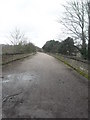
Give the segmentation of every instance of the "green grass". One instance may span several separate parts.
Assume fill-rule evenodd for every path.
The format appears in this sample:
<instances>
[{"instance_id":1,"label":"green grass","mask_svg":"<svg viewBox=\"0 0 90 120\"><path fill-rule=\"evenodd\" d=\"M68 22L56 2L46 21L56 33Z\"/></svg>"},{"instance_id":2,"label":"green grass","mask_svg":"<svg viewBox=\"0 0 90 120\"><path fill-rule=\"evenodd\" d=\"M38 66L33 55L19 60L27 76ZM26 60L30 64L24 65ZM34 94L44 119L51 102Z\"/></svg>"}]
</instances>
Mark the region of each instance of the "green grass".
<instances>
[{"instance_id":1,"label":"green grass","mask_svg":"<svg viewBox=\"0 0 90 120\"><path fill-rule=\"evenodd\" d=\"M86 73L83 71L81 71L81 69L73 67L73 66L66 61L60 56L59 55L51 54L51 55L59 60L73 69L83 76L89 80L90 80L90 76Z\"/></svg>"}]
</instances>

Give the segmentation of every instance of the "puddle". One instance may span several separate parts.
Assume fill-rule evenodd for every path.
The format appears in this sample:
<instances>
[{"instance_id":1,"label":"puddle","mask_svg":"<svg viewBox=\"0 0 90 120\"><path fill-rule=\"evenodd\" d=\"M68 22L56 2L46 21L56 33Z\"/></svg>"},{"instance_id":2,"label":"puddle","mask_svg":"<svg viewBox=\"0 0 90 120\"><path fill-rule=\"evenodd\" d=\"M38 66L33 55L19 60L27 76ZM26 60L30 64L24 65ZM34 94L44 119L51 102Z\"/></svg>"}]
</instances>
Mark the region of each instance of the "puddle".
<instances>
[{"instance_id":1,"label":"puddle","mask_svg":"<svg viewBox=\"0 0 90 120\"><path fill-rule=\"evenodd\" d=\"M18 81L22 82L27 81L31 81L36 79L38 77L34 74L28 73L19 73L17 74L11 74L4 76L3 80L2 78L2 83L14 82Z\"/></svg>"},{"instance_id":2,"label":"puddle","mask_svg":"<svg viewBox=\"0 0 90 120\"><path fill-rule=\"evenodd\" d=\"M9 80L4 80L1 82L5 83L9 82Z\"/></svg>"}]
</instances>

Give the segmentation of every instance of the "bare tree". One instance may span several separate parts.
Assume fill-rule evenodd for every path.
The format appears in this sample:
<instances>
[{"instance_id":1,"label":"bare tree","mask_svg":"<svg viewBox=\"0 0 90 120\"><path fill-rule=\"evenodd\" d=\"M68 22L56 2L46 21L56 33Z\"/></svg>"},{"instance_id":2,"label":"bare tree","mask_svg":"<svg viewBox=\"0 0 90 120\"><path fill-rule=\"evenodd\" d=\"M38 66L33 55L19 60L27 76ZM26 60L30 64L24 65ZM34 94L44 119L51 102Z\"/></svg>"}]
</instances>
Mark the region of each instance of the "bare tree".
<instances>
[{"instance_id":1,"label":"bare tree","mask_svg":"<svg viewBox=\"0 0 90 120\"><path fill-rule=\"evenodd\" d=\"M65 10L64 16L60 22L68 29L70 34L71 34L74 39L75 37L75 40L80 40L81 42L82 49L80 51L83 56L87 55L86 54L86 42L88 39L88 33L87 35L88 31L87 26L88 25L88 21L86 11L86 3L82 0L78 1L73 1L66 4L68 5L64 6Z\"/></svg>"},{"instance_id":2,"label":"bare tree","mask_svg":"<svg viewBox=\"0 0 90 120\"><path fill-rule=\"evenodd\" d=\"M90 51L89 53L90 49L90 1L87 1L87 7L88 19L88 59L90 62Z\"/></svg>"},{"instance_id":3,"label":"bare tree","mask_svg":"<svg viewBox=\"0 0 90 120\"><path fill-rule=\"evenodd\" d=\"M27 37L26 39L25 34L20 31L21 30L17 28L16 27L14 31L10 33L10 40L13 45L25 44L27 40Z\"/></svg>"},{"instance_id":4,"label":"bare tree","mask_svg":"<svg viewBox=\"0 0 90 120\"><path fill-rule=\"evenodd\" d=\"M10 33L10 39L11 43L13 46L13 52L16 53L20 53L25 52L23 51L27 48L26 47L25 45L27 44L27 36L26 38L25 33L21 32L21 30L17 28L15 28L15 30L11 32Z\"/></svg>"}]
</instances>

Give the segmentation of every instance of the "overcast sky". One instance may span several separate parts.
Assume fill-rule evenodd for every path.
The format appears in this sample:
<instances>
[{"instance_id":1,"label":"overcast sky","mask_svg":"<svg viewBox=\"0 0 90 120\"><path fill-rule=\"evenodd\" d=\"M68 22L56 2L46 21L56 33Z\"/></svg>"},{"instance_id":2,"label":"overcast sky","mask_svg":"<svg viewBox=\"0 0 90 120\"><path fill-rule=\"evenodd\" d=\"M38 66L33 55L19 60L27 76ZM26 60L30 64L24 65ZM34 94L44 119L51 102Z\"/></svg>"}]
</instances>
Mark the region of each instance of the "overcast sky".
<instances>
[{"instance_id":1,"label":"overcast sky","mask_svg":"<svg viewBox=\"0 0 90 120\"><path fill-rule=\"evenodd\" d=\"M61 17L63 10L62 4L65 4L67 0L0 0L0 43L6 43L4 44L10 43L10 40L8 38L9 34L17 27L18 28L22 31L25 32L26 36L29 38L30 42L32 42L37 46L42 47L45 43L46 41L51 40L53 39L58 40L60 36L60 39L64 39L66 37L61 33L63 32L62 29L61 24L57 22L58 18Z\"/></svg>"}]
</instances>

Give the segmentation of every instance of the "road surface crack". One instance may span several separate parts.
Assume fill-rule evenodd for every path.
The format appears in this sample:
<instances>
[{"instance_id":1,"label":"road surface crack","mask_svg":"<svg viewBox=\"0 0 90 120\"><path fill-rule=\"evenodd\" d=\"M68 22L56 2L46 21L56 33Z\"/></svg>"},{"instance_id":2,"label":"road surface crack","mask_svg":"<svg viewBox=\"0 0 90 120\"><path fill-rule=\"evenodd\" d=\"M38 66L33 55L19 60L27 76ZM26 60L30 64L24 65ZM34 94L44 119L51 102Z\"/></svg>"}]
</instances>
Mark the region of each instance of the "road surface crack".
<instances>
[{"instance_id":1,"label":"road surface crack","mask_svg":"<svg viewBox=\"0 0 90 120\"><path fill-rule=\"evenodd\" d=\"M18 95L22 93L22 90L21 92L10 95L7 96L2 99L2 102L6 102L8 99Z\"/></svg>"}]
</instances>

